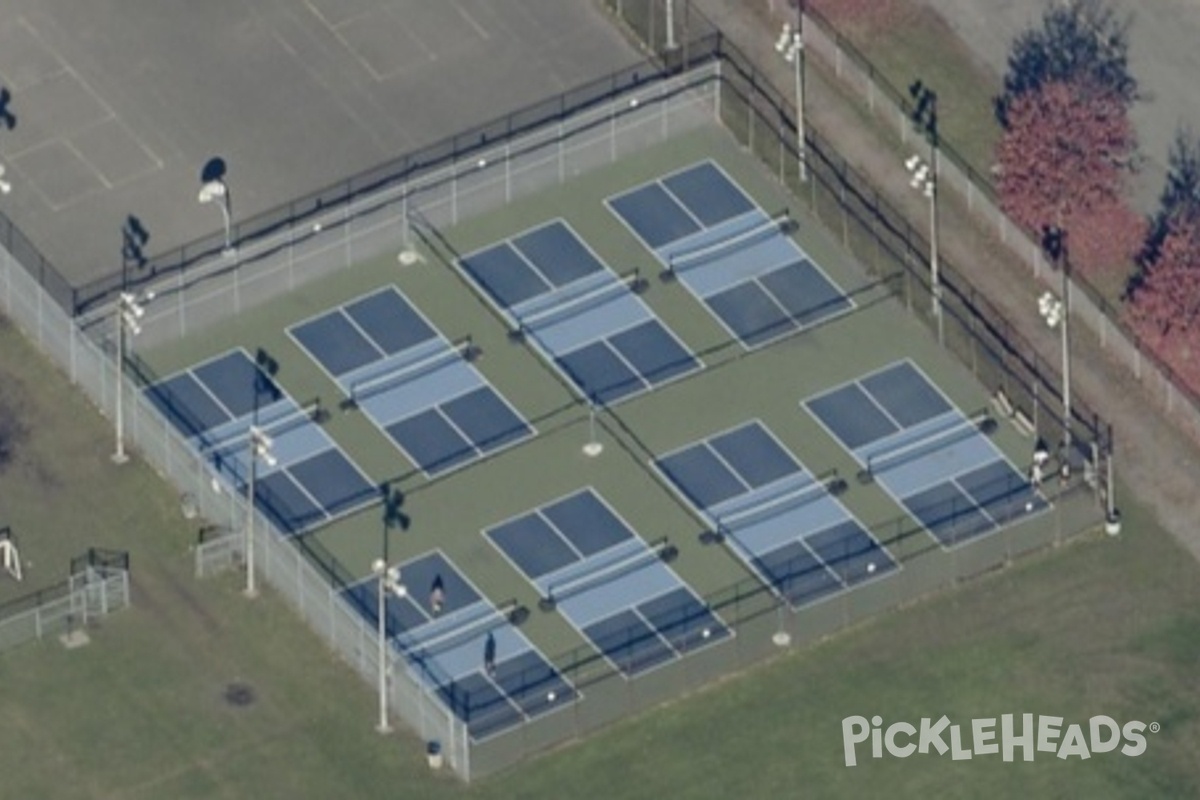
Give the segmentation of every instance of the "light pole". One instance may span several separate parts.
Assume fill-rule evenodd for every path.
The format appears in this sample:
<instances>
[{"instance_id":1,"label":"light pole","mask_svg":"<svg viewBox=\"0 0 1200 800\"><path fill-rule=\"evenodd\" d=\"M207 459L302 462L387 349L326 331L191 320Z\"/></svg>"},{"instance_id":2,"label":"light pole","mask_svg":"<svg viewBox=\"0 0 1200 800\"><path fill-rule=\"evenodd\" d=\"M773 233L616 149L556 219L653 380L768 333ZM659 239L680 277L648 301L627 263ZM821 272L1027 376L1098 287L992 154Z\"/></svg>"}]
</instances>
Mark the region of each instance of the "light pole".
<instances>
[{"instance_id":1,"label":"light pole","mask_svg":"<svg viewBox=\"0 0 1200 800\"><path fill-rule=\"evenodd\" d=\"M805 2L801 0L797 3L797 26L793 34L786 24L776 44L777 51L781 53L786 61L794 65L794 83L795 95L798 174L800 181L807 181L807 160L805 136L805 92L806 62L803 37Z\"/></svg>"},{"instance_id":2,"label":"light pole","mask_svg":"<svg viewBox=\"0 0 1200 800\"><path fill-rule=\"evenodd\" d=\"M249 468L246 533L247 575L245 594L249 599L257 596L255 581L254 536L255 501L257 464L260 459L271 468L277 463L271 451L274 442L261 428L252 425L248 432Z\"/></svg>"},{"instance_id":3,"label":"light pole","mask_svg":"<svg viewBox=\"0 0 1200 800\"><path fill-rule=\"evenodd\" d=\"M665 48L669 51L675 50L677 46L674 29L674 0L666 0L665 16L666 38Z\"/></svg>"},{"instance_id":4,"label":"light pole","mask_svg":"<svg viewBox=\"0 0 1200 800\"><path fill-rule=\"evenodd\" d=\"M1059 269L1061 276L1061 300L1057 300L1048 292L1039 297L1039 312L1050 328L1061 327L1061 337L1063 385L1062 389L1063 405L1063 430L1062 457L1060 467L1061 476L1065 479L1070 476L1070 452L1072 444L1071 425L1071 412L1070 344L1069 333L1070 296L1069 263L1066 231L1057 225L1047 227L1044 232L1043 246L1047 254Z\"/></svg>"},{"instance_id":5,"label":"light pole","mask_svg":"<svg viewBox=\"0 0 1200 800\"><path fill-rule=\"evenodd\" d=\"M126 331L131 336L136 336L141 332L140 319L144 316L146 303L153 299L154 293L149 291L142 294L123 292L119 295L116 306L117 366L116 395L116 443L112 461L117 464L124 464L128 459L124 444L124 426L123 397Z\"/></svg>"},{"instance_id":6,"label":"light pole","mask_svg":"<svg viewBox=\"0 0 1200 800\"><path fill-rule=\"evenodd\" d=\"M386 622L386 598L389 593L401 598L407 596L407 588L401 581L400 567L393 566L389 567L383 558L374 560L372 570L377 579L378 661L379 721L376 730L383 735L392 731L388 720Z\"/></svg>"},{"instance_id":7,"label":"light pole","mask_svg":"<svg viewBox=\"0 0 1200 800\"><path fill-rule=\"evenodd\" d=\"M919 189L924 183L926 193L930 200L931 218L930 256L932 311L938 326L939 343L943 342L943 329L941 299L942 291L940 280L938 250L939 212L937 203L939 171L939 134L938 129L937 94L919 79L910 84L909 91L914 103L911 118L914 124L924 133L930 144L930 157L924 173L918 180L916 171L922 170L922 166L919 157L915 162L912 157L905 163L914 165L909 169L913 174L912 186Z\"/></svg>"},{"instance_id":8,"label":"light pole","mask_svg":"<svg viewBox=\"0 0 1200 800\"><path fill-rule=\"evenodd\" d=\"M222 252L223 256L230 257L236 254L236 248L232 245L231 232L231 216L229 191L225 181L219 178L205 182L202 186L197 199L202 204L216 203L222 213L224 228L224 246Z\"/></svg>"},{"instance_id":9,"label":"light pole","mask_svg":"<svg viewBox=\"0 0 1200 800\"><path fill-rule=\"evenodd\" d=\"M941 305L941 289L938 247L939 231L939 213L937 199L937 174L936 161L933 165L926 163L919 155L913 155L905 161L905 166L910 176L910 187L922 192L929 200L930 212L930 261L932 312L937 325L938 339L941 344L944 339L944 329Z\"/></svg>"}]
</instances>

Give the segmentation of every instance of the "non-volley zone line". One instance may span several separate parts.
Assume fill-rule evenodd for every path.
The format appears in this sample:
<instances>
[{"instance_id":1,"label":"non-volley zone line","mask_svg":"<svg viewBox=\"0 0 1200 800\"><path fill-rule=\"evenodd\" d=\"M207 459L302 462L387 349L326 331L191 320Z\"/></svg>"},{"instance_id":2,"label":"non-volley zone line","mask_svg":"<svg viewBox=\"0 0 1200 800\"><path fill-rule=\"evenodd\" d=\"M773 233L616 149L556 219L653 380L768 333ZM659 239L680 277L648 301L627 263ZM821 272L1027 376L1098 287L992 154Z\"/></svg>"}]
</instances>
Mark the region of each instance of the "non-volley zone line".
<instances>
[{"instance_id":1,"label":"non-volley zone line","mask_svg":"<svg viewBox=\"0 0 1200 800\"><path fill-rule=\"evenodd\" d=\"M807 399L801 403L862 465L861 481L876 481L944 546L960 544L1046 510L1048 502L991 439L998 427L986 409L970 415L963 412L912 361L905 358Z\"/></svg>"},{"instance_id":2,"label":"non-volley zone line","mask_svg":"<svg viewBox=\"0 0 1200 800\"><path fill-rule=\"evenodd\" d=\"M324 411L317 402L300 405L240 347L157 382L144 390L147 398L162 410L221 479L235 492L248 491L252 460L255 468L255 506L285 534L299 534L378 501L378 489L321 426ZM220 415L212 398L220 398ZM204 392L193 391L196 386L208 387ZM202 426L190 423L204 419Z\"/></svg>"},{"instance_id":3,"label":"non-volley zone line","mask_svg":"<svg viewBox=\"0 0 1200 800\"><path fill-rule=\"evenodd\" d=\"M361 410L425 476L435 477L522 441L536 431L473 365L480 353L469 334L451 342L395 287L387 287L289 327L289 335L327 371L343 392L342 411ZM395 332L385 323L390 317L401 330Z\"/></svg>"},{"instance_id":4,"label":"non-volley zone line","mask_svg":"<svg viewBox=\"0 0 1200 800\"><path fill-rule=\"evenodd\" d=\"M473 739L481 740L519 725L528 720L567 707L579 697L575 689L519 629L529 612L513 600L493 605L441 551L433 551L394 566L392 590L385 593L385 634L394 648L401 653L415 676L432 689L456 717L465 723ZM372 575L345 589L353 607L374 627L378 625L380 579ZM405 587L403 592L393 591L396 584Z\"/></svg>"},{"instance_id":5,"label":"non-volley zone line","mask_svg":"<svg viewBox=\"0 0 1200 800\"><path fill-rule=\"evenodd\" d=\"M628 399L702 368L702 363L638 296L648 284L637 272L618 274L603 263L599 269L589 269L559 284L542 286L535 292L518 291L503 283L516 266L510 243L502 242L459 259L459 267L509 323L512 339L527 341L567 379L585 399L596 404L610 404ZM587 253L590 260L596 258L566 225L559 224L560 234L553 239L565 259L572 253ZM549 250L540 257L550 258Z\"/></svg>"},{"instance_id":6,"label":"non-volley zone line","mask_svg":"<svg viewBox=\"0 0 1200 800\"><path fill-rule=\"evenodd\" d=\"M714 525L707 541L725 541L764 583L795 606L808 604L888 574L898 566L895 560L836 498L847 489L846 482L833 470L814 477L760 420L752 420L656 457L655 466L683 498Z\"/></svg>"},{"instance_id":7,"label":"non-volley zone line","mask_svg":"<svg viewBox=\"0 0 1200 800\"><path fill-rule=\"evenodd\" d=\"M484 534L539 591L542 611L561 613L595 648L626 677L633 677L669 663L697 649L725 640L733 634L669 566L679 551L664 538L648 544L592 488L585 488L486 529Z\"/></svg>"},{"instance_id":8,"label":"non-volley zone line","mask_svg":"<svg viewBox=\"0 0 1200 800\"><path fill-rule=\"evenodd\" d=\"M697 299L704 303L724 328L747 348L759 347L853 309L855 303L790 238L796 226L787 209L770 216L762 210L714 163L706 161L647 185L639 186L606 200L607 205L664 265L663 279L679 279ZM700 196L692 190L701 185L727 213L705 214L697 204ZM692 206L671 186L672 180L690 186Z\"/></svg>"}]
</instances>

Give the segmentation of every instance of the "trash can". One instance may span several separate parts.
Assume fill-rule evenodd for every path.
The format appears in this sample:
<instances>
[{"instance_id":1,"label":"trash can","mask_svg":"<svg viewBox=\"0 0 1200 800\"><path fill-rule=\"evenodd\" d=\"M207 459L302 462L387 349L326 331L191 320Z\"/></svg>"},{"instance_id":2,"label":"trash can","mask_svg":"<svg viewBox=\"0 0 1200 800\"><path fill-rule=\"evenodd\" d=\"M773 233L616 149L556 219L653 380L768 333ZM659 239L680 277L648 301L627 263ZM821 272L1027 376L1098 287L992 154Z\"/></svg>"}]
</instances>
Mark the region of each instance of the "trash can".
<instances>
[{"instance_id":1,"label":"trash can","mask_svg":"<svg viewBox=\"0 0 1200 800\"><path fill-rule=\"evenodd\" d=\"M443 757L440 742L436 741L430 741L427 745L427 759L430 768L434 770L440 770L443 764Z\"/></svg>"}]
</instances>

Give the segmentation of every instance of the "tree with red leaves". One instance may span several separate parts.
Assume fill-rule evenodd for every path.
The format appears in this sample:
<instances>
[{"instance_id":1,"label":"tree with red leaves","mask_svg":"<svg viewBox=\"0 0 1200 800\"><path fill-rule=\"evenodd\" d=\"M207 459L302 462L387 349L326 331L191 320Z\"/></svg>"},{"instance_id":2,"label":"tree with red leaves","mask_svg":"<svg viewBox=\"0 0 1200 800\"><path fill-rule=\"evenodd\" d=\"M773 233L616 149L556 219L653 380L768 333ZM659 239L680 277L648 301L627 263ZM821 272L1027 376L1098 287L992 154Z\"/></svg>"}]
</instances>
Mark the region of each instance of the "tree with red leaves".
<instances>
[{"instance_id":1,"label":"tree with red leaves","mask_svg":"<svg viewBox=\"0 0 1200 800\"><path fill-rule=\"evenodd\" d=\"M1142 229L1140 219L1127 209L1124 198L1136 157L1136 136L1127 112L1127 103L1120 95L1094 83L1054 81L1020 95L1007 107L1008 126L997 148L999 176L998 191L1003 210L1020 225L1035 234L1053 225L1072 232L1072 265L1086 271L1126 261L1138 248ZM1098 222L1121 224L1124 229L1077 248L1075 243L1101 228ZM1107 241L1113 249L1101 246Z\"/></svg>"},{"instance_id":2,"label":"tree with red leaves","mask_svg":"<svg viewBox=\"0 0 1200 800\"><path fill-rule=\"evenodd\" d=\"M1128 66L1130 16L1119 16L1107 0L1060 0L1047 4L1039 27L1033 27L1018 35L1011 47L1001 95L995 98L994 107L997 120L1005 128L1009 126L1008 114L1011 106L1020 98L1050 83L1089 84L1103 87L1105 91L1119 97L1127 108L1140 98L1138 83Z\"/></svg>"},{"instance_id":3,"label":"tree with red leaves","mask_svg":"<svg viewBox=\"0 0 1200 800\"><path fill-rule=\"evenodd\" d=\"M1126 317L1145 345L1170 365L1193 390L1200 392L1200 142L1188 130L1180 130L1168 158L1168 172L1157 213L1150 222L1144 245L1138 259L1138 270L1130 281L1127 294Z\"/></svg>"},{"instance_id":4,"label":"tree with red leaves","mask_svg":"<svg viewBox=\"0 0 1200 800\"><path fill-rule=\"evenodd\" d=\"M1168 222L1154 261L1145 264L1131 287L1127 312L1128 320L1147 346L1161 358L1170 363L1177 373L1196 391L1200 391L1200 214L1180 214Z\"/></svg>"},{"instance_id":5,"label":"tree with red leaves","mask_svg":"<svg viewBox=\"0 0 1200 800\"><path fill-rule=\"evenodd\" d=\"M1086 212L1079 212L1064 218L1063 227L1071 232L1070 257L1072 267L1081 273L1095 278L1106 274L1105 284L1119 284L1127 281L1130 263L1143 248L1147 229L1147 220L1143 215L1134 210L1123 199L1115 202L1102 204Z\"/></svg>"}]
</instances>

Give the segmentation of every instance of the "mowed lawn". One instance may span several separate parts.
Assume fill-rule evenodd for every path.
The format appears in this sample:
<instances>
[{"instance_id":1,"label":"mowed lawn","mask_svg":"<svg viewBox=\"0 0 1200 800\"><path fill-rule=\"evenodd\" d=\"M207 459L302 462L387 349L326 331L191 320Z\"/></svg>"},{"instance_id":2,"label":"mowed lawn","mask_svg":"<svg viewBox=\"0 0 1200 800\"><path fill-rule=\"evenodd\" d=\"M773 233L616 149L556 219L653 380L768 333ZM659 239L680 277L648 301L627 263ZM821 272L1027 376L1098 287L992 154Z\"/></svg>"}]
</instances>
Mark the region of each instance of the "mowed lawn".
<instances>
[{"instance_id":1,"label":"mowed lawn","mask_svg":"<svg viewBox=\"0 0 1200 800\"><path fill-rule=\"evenodd\" d=\"M0 477L0 525L8 505L20 510L26 551L76 551L92 544L131 551L134 607L100 622L88 647L67 652L54 638L0 655L0 798L363 798L380 796L446 798L1008 797L1182 797L1199 795L1200 703L1200 570L1133 502L1124 502L1126 530L1117 540L1095 535L902 611L885 615L808 651L792 652L707 690L467 788L451 777L428 770L419 741L404 732L386 738L374 733L375 698L269 590L253 602L242 597L237 574L201 584L193 578L190 552L196 529L181 519L176 493L138 461L117 469L108 462L112 430L9 326L0 328L0 379L18 387L30 433L16 465ZM1111 753L1064 761L1041 752L1034 763L1005 763L996 755L961 761L929 755L873 760L863 744L857 768L843 766L841 719L854 714L912 721L947 714L959 724L1004 713L1056 715L1083 724L1093 713L1162 724L1140 758ZM249 704L229 703L224 695L231 684L249 688Z\"/></svg>"}]
</instances>

